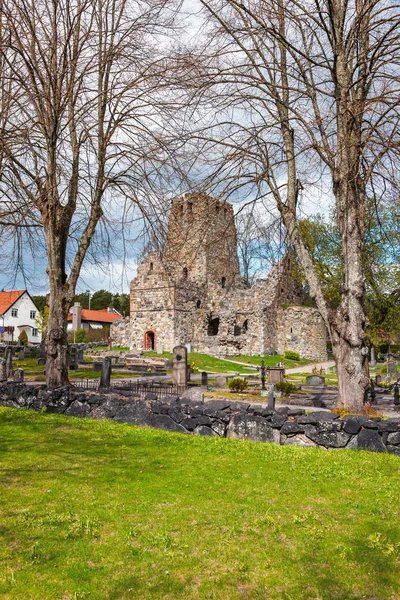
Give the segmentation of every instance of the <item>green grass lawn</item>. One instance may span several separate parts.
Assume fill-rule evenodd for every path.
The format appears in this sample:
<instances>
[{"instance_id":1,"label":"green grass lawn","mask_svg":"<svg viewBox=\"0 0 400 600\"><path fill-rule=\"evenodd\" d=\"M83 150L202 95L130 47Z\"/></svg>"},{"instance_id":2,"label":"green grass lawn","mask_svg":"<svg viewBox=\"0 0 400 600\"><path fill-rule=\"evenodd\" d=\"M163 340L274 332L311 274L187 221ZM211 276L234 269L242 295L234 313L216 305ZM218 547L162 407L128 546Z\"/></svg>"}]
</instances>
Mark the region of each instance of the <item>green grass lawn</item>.
<instances>
[{"instance_id":1,"label":"green grass lawn","mask_svg":"<svg viewBox=\"0 0 400 600\"><path fill-rule=\"evenodd\" d=\"M399 457L362 452L304 449L215 438L187 436L117 424L0 408L1 545L0 550L0 597L9 600L110 600L145 599L158 600L189 599L352 600L356 599L391 600L399 599L400 525L400 462Z\"/></svg>"},{"instance_id":2,"label":"green grass lawn","mask_svg":"<svg viewBox=\"0 0 400 600\"><path fill-rule=\"evenodd\" d=\"M224 359L217 358L210 355L198 353L188 353L188 364L194 362L199 371L205 371L218 373L237 372L245 374L248 373L256 373L255 369L223 360ZM172 359L172 354L168 352L164 352L163 354L159 354L154 351L146 351L143 356L147 356Z\"/></svg>"},{"instance_id":3,"label":"green grass lawn","mask_svg":"<svg viewBox=\"0 0 400 600\"><path fill-rule=\"evenodd\" d=\"M293 368L299 366L306 365L315 362L310 360L301 358L301 359L297 361L284 358L282 355L260 356L252 356L242 355L229 358L229 360L233 360L241 362L248 363L256 365L261 365L261 361L264 360L264 364L267 366L276 366L279 362L283 362L286 368Z\"/></svg>"}]
</instances>

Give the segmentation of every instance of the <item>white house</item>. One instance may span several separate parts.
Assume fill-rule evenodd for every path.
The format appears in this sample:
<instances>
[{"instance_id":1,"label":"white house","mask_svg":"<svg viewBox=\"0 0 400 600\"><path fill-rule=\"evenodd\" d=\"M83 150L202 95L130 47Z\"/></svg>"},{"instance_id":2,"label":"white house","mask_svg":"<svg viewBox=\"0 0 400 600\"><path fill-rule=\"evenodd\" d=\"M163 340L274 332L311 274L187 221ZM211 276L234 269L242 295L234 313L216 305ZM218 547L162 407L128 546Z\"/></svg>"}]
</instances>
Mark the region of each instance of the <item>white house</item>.
<instances>
[{"instance_id":1,"label":"white house","mask_svg":"<svg viewBox=\"0 0 400 600\"><path fill-rule=\"evenodd\" d=\"M40 343L42 339L42 335L38 328L38 324L37 319L39 315L39 310L26 290L16 290L12 291L4 291L0 292L0 342L6 342L17 341L22 330L26 331L29 343Z\"/></svg>"}]
</instances>

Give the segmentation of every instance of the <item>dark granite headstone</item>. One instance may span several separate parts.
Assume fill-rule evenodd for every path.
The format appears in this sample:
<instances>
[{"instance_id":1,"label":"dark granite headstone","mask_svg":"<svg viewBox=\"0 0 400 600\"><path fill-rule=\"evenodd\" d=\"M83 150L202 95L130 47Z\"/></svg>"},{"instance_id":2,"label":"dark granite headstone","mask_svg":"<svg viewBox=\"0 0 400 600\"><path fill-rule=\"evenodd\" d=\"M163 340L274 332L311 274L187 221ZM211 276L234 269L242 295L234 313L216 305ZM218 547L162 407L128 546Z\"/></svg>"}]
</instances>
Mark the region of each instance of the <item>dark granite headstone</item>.
<instances>
[{"instance_id":1,"label":"dark granite headstone","mask_svg":"<svg viewBox=\"0 0 400 600\"><path fill-rule=\"evenodd\" d=\"M202 372L201 377L201 383L202 387L208 387L208 373L206 372Z\"/></svg>"},{"instance_id":2,"label":"dark granite headstone","mask_svg":"<svg viewBox=\"0 0 400 600\"><path fill-rule=\"evenodd\" d=\"M12 377L13 373L13 363L12 358L13 354L13 350L11 346L7 346L5 351L6 371L7 378Z\"/></svg>"},{"instance_id":3,"label":"dark granite headstone","mask_svg":"<svg viewBox=\"0 0 400 600\"><path fill-rule=\"evenodd\" d=\"M112 370L111 361L110 357L105 357L103 362L102 367L100 382L100 388L109 388L110 386L111 370Z\"/></svg>"}]
</instances>

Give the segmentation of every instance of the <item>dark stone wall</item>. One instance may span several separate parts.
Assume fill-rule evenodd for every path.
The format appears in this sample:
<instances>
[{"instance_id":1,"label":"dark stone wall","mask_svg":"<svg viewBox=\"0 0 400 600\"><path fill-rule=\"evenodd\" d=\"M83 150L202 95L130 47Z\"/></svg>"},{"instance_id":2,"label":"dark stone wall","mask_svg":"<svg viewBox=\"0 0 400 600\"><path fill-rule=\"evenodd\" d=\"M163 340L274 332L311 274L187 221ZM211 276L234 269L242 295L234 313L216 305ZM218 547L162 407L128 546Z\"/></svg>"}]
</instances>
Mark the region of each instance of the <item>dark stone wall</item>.
<instances>
[{"instance_id":1,"label":"dark stone wall","mask_svg":"<svg viewBox=\"0 0 400 600\"><path fill-rule=\"evenodd\" d=\"M376 452L387 452L400 455L400 418L384 420L362 416L347 416L341 419L334 413L319 411L306 415L303 409L281 407L274 411L261 405L256 406L243 402L234 402L227 400L215 400L203 403L185 398L158 400L151 393L142 399L119 393L80 392L67 387L54 391L48 391L45 386L32 386L10 382L0 384L0 406L29 409L78 417L87 417L100 420L105 419L188 434L216 436L279 444L330 449L361 449Z\"/></svg>"}]
</instances>

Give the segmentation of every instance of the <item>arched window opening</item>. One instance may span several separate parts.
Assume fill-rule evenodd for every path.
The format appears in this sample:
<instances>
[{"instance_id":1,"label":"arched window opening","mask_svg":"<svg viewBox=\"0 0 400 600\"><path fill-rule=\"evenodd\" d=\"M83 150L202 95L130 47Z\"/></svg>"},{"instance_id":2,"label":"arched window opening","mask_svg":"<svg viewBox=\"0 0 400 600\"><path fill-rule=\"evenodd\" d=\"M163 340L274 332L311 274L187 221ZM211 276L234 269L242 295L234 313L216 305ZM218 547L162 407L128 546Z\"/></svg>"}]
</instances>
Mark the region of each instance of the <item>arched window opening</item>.
<instances>
[{"instance_id":1,"label":"arched window opening","mask_svg":"<svg viewBox=\"0 0 400 600\"><path fill-rule=\"evenodd\" d=\"M183 269L183 278L186 279L187 279L188 275L188 270L185 266Z\"/></svg>"},{"instance_id":2,"label":"arched window opening","mask_svg":"<svg viewBox=\"0 0 400 600\"><path fill-rule=\"evenodd\" d=\"M153 262L150 262L149 269L151 273L153 270Z\"/></svg>"},{"instance_id":3,"label":"arched window opening","mask_svg":"<svg viewBox=\"0 0 400 600\"><path fill-rule=\"evenodd\" d=\"M197 300L196 304L196 308L199 309L201 308L201 301L199 300Z\"/></svg>"},{"instance_id":4,"label":"arched window opening","mask_svg":"<svg viewBox=\"0 0 400 600\"><path fill-rule=\"evenodd\" d=\"M207 330L207 335L210 336L215 336L218 334L220 322L219 316L214 318L209 318Z\"/></svg>"},{"instance_id":5,"label":"arched window opening","mask_svg":"<svg viewBox=\"0 0 400 600\"><path fill-rule=\"evenodd\" d=\"M188 213L192 214L193 210L193 203L188 201L187 206Z\"/></svg>"},{"instance_id":6,"label":"arched window opening","mask_svg":"<svg viewBox=\"0 0 400 600\"><path fill-rule=\"evenodd\" d=\"M217 202L215 206L216 215L217 213L218 215L220 208L220 206L218 202Z\"/></svg>"},{"instance_id":7,"label":"arched window opening","mask_svg":"<svg viewBox=\"0 0 400 600\"><path fill-rule=\"evenodd\" d=\"M246 319L243 323L243 324L242 328L244 332L247 332L248 328L248 320Z\"/></svg>"},{"instance_id":8,"label":"arched window opening","mask_svg":"<svg viewBox=\"0 0 400 600\"><path fill-rule=\"evenodd\" d=\"M226 220L227 216L227 212L228 212L226 207L225 209L224 207L224 217Z\"/></svg>"},{"instance_id":9,"label":"arched window opening","mask_svg":"<svg viewBox=\"0 0 400 600\"><path fill-rule=\"evenodd\" d=\"M224 277L222 277L221 282L221 287L224 288L225 288L226 282L226 278Z\"/></svg>"},{"instance_id":10,"label":"arched window opening","mask_svg":"<svg viewBox=\"0 0 400 600\"><path fill-rule=\"evenodd\" d=\"M234 336L240 336L242 332L241 327L237 325L235 325L234 328Z\"/></svg>"},{"instance_id":11,"label":"arched window opening","mask_svg":"<svg viewBox=\"0 0 400 600\"><path fill-rule=\"evenodd\" d=\"M180 204L179 207L179 212L182 217L183 214L183 204Z\"/></svg>"}]
</instances>

